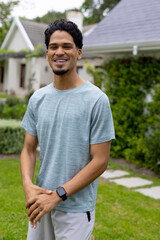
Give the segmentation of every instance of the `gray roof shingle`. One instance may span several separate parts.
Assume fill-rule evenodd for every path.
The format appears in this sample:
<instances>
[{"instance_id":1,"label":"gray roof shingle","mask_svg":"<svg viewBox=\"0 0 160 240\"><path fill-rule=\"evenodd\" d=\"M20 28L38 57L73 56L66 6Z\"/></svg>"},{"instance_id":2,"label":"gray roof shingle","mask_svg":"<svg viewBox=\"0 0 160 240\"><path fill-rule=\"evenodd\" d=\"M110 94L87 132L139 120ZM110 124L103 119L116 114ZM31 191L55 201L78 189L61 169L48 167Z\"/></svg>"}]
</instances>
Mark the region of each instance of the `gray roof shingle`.
<instances>
[{"instance_id":1,"label":"gray roof shingle","mask_svg":"<svg viewBox=\"0 0 160 240\"><path fill-rule=\"evenodd\" d=\"M117 44L133 42L160 41L160 0L121 0L109 14L109 15L102 20L89 35L84 38L84 44L87 48L87 46L100 46L112 44Z\"/></svg>"},{"instance_id":2,"label":"gray roof shingle","mask_svg":"<svg viewBox=\"0 0 160 240\"><path fill-rule=\"evenodd\" d=\"M47 49L46 48L44 41L44 32L47 28L48 26L47 24L35 22L27 20L20 19L21 22L26 32L34 47L35 47L39 44L42 44L43 49ZM83 29L83 34L89 30L93 27L97 26L95 25L97 24L91 24L93 25L84 26Z\"/></svg>"},{"instance_id":3,"label":"gray roof shingle","mask_svg":"<svg viewBox=\"0 0 160 240\"><path fill-rule=\"evenodd\" d=\"M48 25L46 24L24 20L20 19L22 20L20 20L25 30L33 45L35 48L38 44L42 44L43 49L46 49L44 41L44 32L46 29Z\"/></svg>"}]
</instances>

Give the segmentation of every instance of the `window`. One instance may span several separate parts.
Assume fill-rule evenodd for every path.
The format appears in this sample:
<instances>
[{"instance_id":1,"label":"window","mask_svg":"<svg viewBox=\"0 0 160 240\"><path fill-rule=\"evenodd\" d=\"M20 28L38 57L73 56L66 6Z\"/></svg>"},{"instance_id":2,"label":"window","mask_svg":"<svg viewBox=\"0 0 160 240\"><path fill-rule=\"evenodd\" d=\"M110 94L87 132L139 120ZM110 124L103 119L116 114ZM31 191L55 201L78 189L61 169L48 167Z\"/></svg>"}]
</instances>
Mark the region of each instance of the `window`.
<instances>
[{"instance_id":1,"label":"window","mask_svg":"<svg viewBox=\"0 0 160 240\"><path fill-rule=\"evenodd\" d=\"M3 85L4 81L4 67L2 65L0 68L0 83L2 83Z\"/></svg>"},{"instance_id":2,"label":"window","mask_svg":"<svg viewBox=\"0 0 160 240\"><path fill-rule=\"evenodd\" d=\"M103 66L101 65L102 66L98 65L100 66L95 66L95 69L103 69Z\"/></svg>"},{"instance_id":3,"label":"window","mask_svg":"<svg viewBox=\"0 0 160 240\"><path fill-rule=\"evenodd\" d=\"M25 79L26 65L25 64L21 64L20 69L20 87L23 88L25 87Z\"/></svg>"}]
</instances>

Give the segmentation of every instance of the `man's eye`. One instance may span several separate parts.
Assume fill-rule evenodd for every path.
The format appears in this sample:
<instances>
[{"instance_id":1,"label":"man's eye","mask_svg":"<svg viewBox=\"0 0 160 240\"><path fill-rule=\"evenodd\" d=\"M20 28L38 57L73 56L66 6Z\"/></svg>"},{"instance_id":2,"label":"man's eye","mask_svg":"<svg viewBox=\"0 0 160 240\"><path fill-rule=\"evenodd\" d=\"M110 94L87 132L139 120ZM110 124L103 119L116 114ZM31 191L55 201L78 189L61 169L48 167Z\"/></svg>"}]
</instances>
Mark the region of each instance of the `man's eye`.
<instances>
[{"instance_id":1,"label":"man's eye","mask_svg":"<svg viewBox=\"0 0 160 240\"><path fill-rule=\"evenodd\" d=\"M50 46L49 49L54 50L58 48L55 46Z\"/></svg>"},{"instance_id":2,"label":"man's eye","mask_svg":"<svg viewBox=\"0 0 160 240\"><path fill-rule=\"evenodd\" d=\"M65 49L71 49L71 46L66 46L68 45L64 46Z\"/></svg>"},{"instance_id":3,"label":"man's eye","mask_svg":"<svg viewBox=\"0 0 160 240\"><path fill-rule=\"evenodd\" d=\"M50 47L51 51L52 50L58 49L55 47Z\"/></svg>"}]
</instances>

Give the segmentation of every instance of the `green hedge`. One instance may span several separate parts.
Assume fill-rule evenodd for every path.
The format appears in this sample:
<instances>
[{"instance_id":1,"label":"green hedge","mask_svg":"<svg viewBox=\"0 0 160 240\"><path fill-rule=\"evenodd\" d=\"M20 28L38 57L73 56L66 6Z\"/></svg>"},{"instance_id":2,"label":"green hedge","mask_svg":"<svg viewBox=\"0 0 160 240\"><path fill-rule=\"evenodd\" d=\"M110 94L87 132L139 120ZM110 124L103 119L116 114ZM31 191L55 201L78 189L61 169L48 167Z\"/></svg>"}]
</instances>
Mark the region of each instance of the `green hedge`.
<instances>
[{"instance_id":1,"label":"green hedge","mask_svg":"<svg viewBox=\"0 0 160 240\"><path fill-rule=\"evenodd\" d=\"M21 152L23 146L25 133L24 128L23 130L20 126L20 121L12 120L0 120L0 154L17 154Z\"/></svg>"},{"instance_id":2,"label":"green hedge","mask_svg":"<svg viewBox=\"0 0 160 240\"><path fill-rule=\"evenodd\" d=\"M108 78L106 86L106 92L109 96L111 103L115 126L116 132L116 139L113 143L112 151L112 155L116 157L124 157L131 162L135 162L140 165L148 167L155 171L160 173L160 122L159 120L160 110L159 106L160 102L159 88L160 80L160 59L141 57L140 58L120 59L113 60L105 64L105 68L107 72ZM152 95L152 102L146 102L146 95Z\"/></svg>"},{"instance_id":3,"label":"green hedge","mask_svg":"<svg viewBox=\"0 0 160 240\"><path fill-rule=\"evenodd\" d=\"M23 117L27 108L27 101L28 100L19 98L12 96L8 96L6 99L5 104L2 102L0 102L0 118L3 119L17 119L21 120Z\"/></svg>"},{"instance_id":4,"label":"green hedge","mask_svg":"<svg viewBox=\"0 0 160 240\"><path fill-rule=\"evenodd\" d=\"M113 115L116 134L116 139L112 142L111 155L114 157L119 158L123 157L130 161L149 168L159 173L160 173L160 59L156 59L151 57L138 57L140 58L118 59L114 59L104 64L103 71L104 71L103 75L98 73L102 73L102 69L94 69L89 66L89 71L96 80L95 82L99 87L103 82L104 90L109 97ZM146 95L152 95L152 102L146 102ZM107 79L106 84L103 78Z\"/></svg>"}]
</instances>

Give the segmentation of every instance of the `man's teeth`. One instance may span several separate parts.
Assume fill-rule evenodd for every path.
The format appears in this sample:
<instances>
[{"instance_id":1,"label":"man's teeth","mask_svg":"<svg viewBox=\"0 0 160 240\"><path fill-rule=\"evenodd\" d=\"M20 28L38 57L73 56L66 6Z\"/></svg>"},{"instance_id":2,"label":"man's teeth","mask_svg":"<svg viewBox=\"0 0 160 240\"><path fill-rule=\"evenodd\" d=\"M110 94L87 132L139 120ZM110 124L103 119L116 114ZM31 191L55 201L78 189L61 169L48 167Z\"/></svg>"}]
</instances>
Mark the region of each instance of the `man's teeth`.
<instances>
[{"instance_id":1,"label":"man's teeth","mask_svg":"<svg viewBox=\"0 0 160 240\"><path fill-rule=\"evenodd\" d=\"M56 62L65 62L67 60L56 60Z\"/></svg>"}]
</instances>

